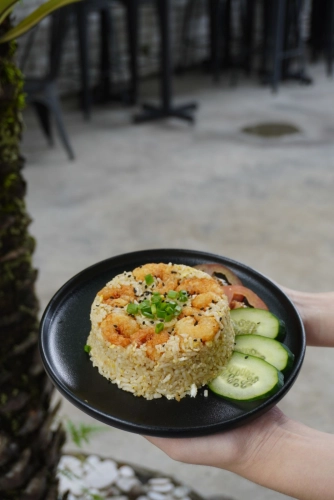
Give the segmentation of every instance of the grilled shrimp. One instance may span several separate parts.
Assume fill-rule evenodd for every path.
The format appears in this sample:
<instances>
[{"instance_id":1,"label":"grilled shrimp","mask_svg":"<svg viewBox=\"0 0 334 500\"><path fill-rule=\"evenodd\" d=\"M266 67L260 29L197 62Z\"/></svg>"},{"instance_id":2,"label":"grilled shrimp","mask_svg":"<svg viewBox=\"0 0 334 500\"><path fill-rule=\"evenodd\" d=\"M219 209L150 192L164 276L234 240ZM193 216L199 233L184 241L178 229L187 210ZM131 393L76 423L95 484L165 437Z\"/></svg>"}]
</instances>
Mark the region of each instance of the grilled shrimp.
<instances>
[{"instance_id":1,"label":"grilled shrimp","mask_svg":"<svg viewBox=\"0 0 334 500\"><path fill-rule=\"evenodd\" d=\"M179 276L178 270L177 272L173 266L162 263L157 264L153 263L154 264L147 264L140 267L136 268L133 272L134 277L138 280L144 281L145 277L150 274L154 277L159 279L162 281L156 283L156 290L161 293L165 293L171 290L175 290L178 284Z\"/></svg>"},{"instance_id":2,"label":"grilled shrimp","mask_svg":"<svg viewBox=\"0 0 334 500\"><path fill-rule=\"evenodd\" d=\"M169 335L167 331L164 329L161 333L157 334L153 333L153 334L146 344L147 348L146 353L147 357L154 361L158 360L160 358L161 354L160 352L156 350L155 346L157 345L166 343L169 339Z\"/></svg>"},{"instance_id":3,"label":"grilled shrimp","mask_svg":"<svg viewBox=\"0 0 334 500\"><path fill-rule=\"evenodd\" d=\"M194 277L192 278L188 278L183 280L179 286L175 289L178 291L185 290L191 294L204 294L208 292L213 292L221 297L224 295L224 291L220 284L211 278L202 278Z\"/></svg>"},{"instance_id":4,"label":"grilled shrimp","mask_svg":"<svg viewBox=\"0 0 334 500\"><path fill-rule=\"evenodd\" d=\"M219 330L219 325L217 321L212 317L203 316L197 321L194 316L189 316L183 318L179 320L175 327L175 333L179 335L185 334L192 337L196 339L200 339L204 342L212 341Z\"/></svg>"},{"instance_id":5,"label":"grilled shrimp","mask_svg":"<svg viewBox=\"0 0 334 500\"><path fill-rule=\"evenodd\" d=\"M208 307L213 302L218 302L221 298L221 296L220 296L215 293L210 291L211 292L207 292L197 295L192 301L192 306L199 309L204 309Z\"/></svg>"},{"instance_id":6,"label":"grilled shrimp","mask_svg":"<svg viewBox=\"0 0 334 500\"><path fill-rule=\"evenodd\" d=\"M119 313L110 313L101 323L101 329L104 339L112 344L125 347L132 343L139 347L139 346L145 343L147 347L146 356L153 360L157 360L161 355L155 348L156 345L162 344L168 341L169 335L166 330L156 335L154 327L148 327L139 329L137 322L132 318L127 315Z\"/></svg>"},{"instance_id":7,"label":"grilled shrimp","mask_svg":"<svg viewBox=\"0 0 334 500\"><path fill-rule=\"evenodd\" d=\"M183 308L181 313L180 314L179 319L190 316L194 317L196 321L200 321L199 320L203 315L202 311L190 306L187 306Z\"/></svg>"},{"instance_id":8,"label":"grilled shrimp","mask_svg":"<svg viewBox=\"0 0 334 500\"><path fill-rule=\"evenodd\" d=\"M119 345L125 347L131 343L131 335L135 334L138 330L138 324L134 319L127 315L119 313L112 313L107 315L101 323L101 329L104 339L112 344Z\"/></svg>"},{"instance_id":9,"label":"grilled shrimp","mask_svg":"<svg viewBox=\"0 0 334 500\"><path fill-rule=\"evenodd\" d=\"M165 330L158 334L155 333L154 327L145 327L131 335L131 341L135 343L138 347L139 346L146 343L146 354L150 359L155 360L159 359L161 355L155 348L155 346L161 344L166 343L169 339L169 333Z\"/></svg>"},{"instance_id":10,"label":"grilled shrimp","mask_svg":"<svg viewBox=\"0 0 334 500\"><path fill-rule=\"evenodd\" d=\"M133 301L135 297L135 293L133 287L130 285L122 285L118 286L110 287L106 286L97 294L102 297L103 301L108 304L115 307L122 307Z\"/></svg>"}]
</instances>

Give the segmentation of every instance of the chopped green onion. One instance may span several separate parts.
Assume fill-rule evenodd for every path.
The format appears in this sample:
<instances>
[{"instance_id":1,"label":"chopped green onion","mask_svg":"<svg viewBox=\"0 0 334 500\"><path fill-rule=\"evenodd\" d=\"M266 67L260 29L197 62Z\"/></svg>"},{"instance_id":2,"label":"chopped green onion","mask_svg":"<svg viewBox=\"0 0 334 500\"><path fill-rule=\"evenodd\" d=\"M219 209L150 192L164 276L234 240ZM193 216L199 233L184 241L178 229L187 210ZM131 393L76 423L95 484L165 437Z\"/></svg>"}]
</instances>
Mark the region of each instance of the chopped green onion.
<instances>
[{"instance_id":1,"label":"chopped green onion","mask_svg":"<svg viewBox=\"0 0 334 500\"><path fill-rule=\"evenodd\" d=\"M143 310L142 313L142 315L148 318L153 319L154 319L154 315L149 311L147 310Z\"/></svg>"},{"instance_id":2,"label":"chopped green onion","mask_svg":"<svg viewBox=\"0 0 334 500\"><path fill-rule=\"evenodd\" d=\"M155 293L155 295L154 293L151 299L152 304L157 304L161 302L162 298L160 294Z\"/></svg>"},{"instance_id":3,"label":"chopped green onion","mask_svg":"<svg viewBox=\"0 0 334 500\"><path fill-rule=\"evenodd\" d=\"M144 300L140 303L139 308L140 310L147 309L145 308L150 308L151 306L151 304L149 300Z\"/></svg>"},{"instance_id":4,"label":"chopped green onion","mask_svg":"<svg viewBox=\"0 0 334 500\"><path fill-rule=\"evenodd\" d=\"M129 303L127 307L127 313L131 315L134 315L138 313L138 308L139 308L137 304L133 303Z\"/></svg>"},{"instance_id":5,"label":"chopped green onion","mask_svg":"<svg viewBox=\"0 0 334 500\"><path fill-rule=\"evenodd\" d=\"M145 281L147 285L151 285L154 281L154 279L152 275L150 274L149 274L145 276Z\"/></svg>"},{"instance_id":6,"label":"chopped green onion","mask_svg":"<svg viewBox=\"0 0 334 500\"><path fill-rule=\"evenodd\" d=\"M91 351L91 346L87 345L84 346L84 351L88 353Z\"/></svg>"},{"instance_id":7,"label":"chopped green onion","mask_svg":"<svg viewBox=\"0 0 334 500\"><path fill-rule=\"evenodd\" d=\"M127 314L134 315L140 313L144 316L151 319L158 319L169 322L178 316L182 312L182 308L179 302L185 302L188 300L188 294L185 290L178 292L171 290L164 296L157 292L152 293L151 300L147 299L143 300L140 304L130 303L127 306ZM147 283L153 279L152 275L148 275L144 277ZM167 297L173 300L165 300L165 297ZM176 300L180 301L176 302Z\"/></svg>"},{"instance_id":8,"label":"chopped green onion","mask_svg":"<svg viewBox=\"0 0 334 500\"><path fill-rule=\"evenodd\" d=\"M164 328L164 323L157 323L155 327L155 333L157 333L157 334L161 332Z\"/></svg>"},{"instance_id":9,"label":"chopped green onion","mask_svg":"<svg viewBox=\"0 0 334 500\"><path fill-rule=\"evenodd\" d=\"M184 290L180 291L180 292L178 300L181 302L186 302L188 299L188 295L187 291Z\"/></svg>"},{"instance_id":10,"label":"chopped green onion","mask_svg":"<svg viewBox=\"0 0 334 500\"><path fill-rule=\"evenodd\" d=\"M165 311L159 310L157 310L157 317L160 319L165 319L166 315Z\"/></svg>"}]
</instances>

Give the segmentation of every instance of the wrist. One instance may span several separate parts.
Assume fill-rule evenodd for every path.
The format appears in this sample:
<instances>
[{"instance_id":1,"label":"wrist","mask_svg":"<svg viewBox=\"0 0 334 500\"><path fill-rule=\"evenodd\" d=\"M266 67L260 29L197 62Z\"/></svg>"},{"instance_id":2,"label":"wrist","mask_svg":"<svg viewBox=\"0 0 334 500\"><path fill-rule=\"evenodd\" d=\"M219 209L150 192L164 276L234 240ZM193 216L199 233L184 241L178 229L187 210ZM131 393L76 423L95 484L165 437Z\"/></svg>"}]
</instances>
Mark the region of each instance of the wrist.
<instances>
[{"instance_id":1,"label":"wrist","mask_svg":"<svg viewBox=\"0 0 334 500\"><path fill-rule=\"evenodd\" d=\"M255 437L251 453L244 462L239 462L234 472L253 482L257 483L263 486L300 500L313 500L317 498L324 500L332 500L334 488L334 479L332 467L334 456L334 436L317 431L295 421L286 418L271 426L271 431L266 433L267 439L263 441Z\"/></svg>"},{"instance_id":2,"label":"wrist","mask_svg":"<svg viewBox=\"0 0 334 500\"><path fill-rule=\"evenodd\" d=\"M244 477L248 477L253 474L259 468L261 469L266 461L270 459L272 451L278 444L284 441L287 430L292 423L276 406L254 422L244 426L243 433L239 434L235 452L235 460L230 463L229 470Z\"/></svg>"},{"instance_id":3,"label":"wrist","mask_svg":"<svg viewBox=\"0 0 334 500\"><path fill-rule=\"evenodd\" d=\"M282 289L284 290L293 302L301 316L305 327L308 346L334 347L334 331L333 327L334 323L334 312L333 308L334 300L334 292L312 293L301 292L285 288Z\"/></svg>"}]
</instances>

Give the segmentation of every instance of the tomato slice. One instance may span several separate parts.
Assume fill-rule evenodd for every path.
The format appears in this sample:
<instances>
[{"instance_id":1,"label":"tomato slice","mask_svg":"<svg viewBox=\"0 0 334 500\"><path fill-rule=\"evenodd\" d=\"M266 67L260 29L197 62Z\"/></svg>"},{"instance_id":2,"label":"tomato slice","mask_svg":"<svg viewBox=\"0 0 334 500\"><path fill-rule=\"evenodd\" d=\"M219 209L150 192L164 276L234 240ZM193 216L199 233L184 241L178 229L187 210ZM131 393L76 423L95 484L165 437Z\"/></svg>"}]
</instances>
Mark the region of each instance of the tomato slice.
<instances>
[{"instance_id":1,"label":"tomato slice","mask_svg":"<svg viewBox=\"0 0 334 500\"><path fill-rule=\"evenodd\" d=\"M235 309L247 305L254 308L269 310L267 306L258 295L248 288L241 285L230 285L228 286L223 286L224 291L228 299L229 305L231 309Z\"/></svg>"},{"instance_id":2,"label":"tomato slice","mask_svg":"<svg viewBox=\"0 0 334 500\"><path fill-rule=\"evenodd\" d=\"M232 270L225 266L221 264L211 263L206 264L201 264L194 266L197 269L201 270L205 272L211 276L219 280L223 280L223 282L231 285L235 285L237 284L242 285L242 282L236 274Z\"/></svg>"}]
</instances>

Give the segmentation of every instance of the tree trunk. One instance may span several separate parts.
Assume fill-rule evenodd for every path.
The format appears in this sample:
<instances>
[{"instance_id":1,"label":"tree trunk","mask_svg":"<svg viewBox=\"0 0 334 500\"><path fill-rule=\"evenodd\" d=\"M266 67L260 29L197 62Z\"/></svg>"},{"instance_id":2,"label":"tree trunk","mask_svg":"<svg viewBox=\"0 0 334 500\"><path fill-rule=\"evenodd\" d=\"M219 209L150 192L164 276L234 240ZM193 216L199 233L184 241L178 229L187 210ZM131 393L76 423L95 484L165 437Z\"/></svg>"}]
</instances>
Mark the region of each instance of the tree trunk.
<instances>
[{"instance_id":1,"label":"tree trunk","mask_svg":"<svg viewBox=\"0 0 334 500\"><path fill-rule=\"evenodd\" d=\"M43 369L38 352L38 303L35 293L36 270L32 267L32 254L35 244L28 232L30 219L27 213L24 200L26 185L21 173L24 161L20 153L20 143L22 130L21 111L24 105L23 78L15 63L16 42L0 45L0 312L0 496L1 500L18 499L22 500L57 499L56 470L64 440L64 433L60 424L55 424L56 408L51 409L50 402L53 388ZM0 35L11 27L9 18L0 27Z\"/></svg>"}]
</instances>

